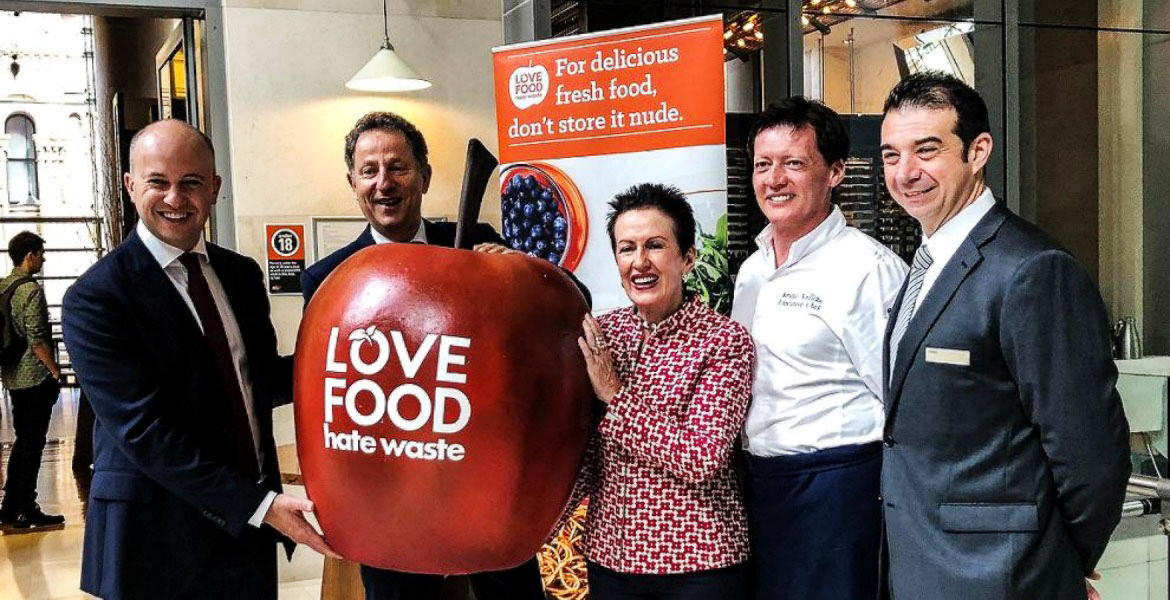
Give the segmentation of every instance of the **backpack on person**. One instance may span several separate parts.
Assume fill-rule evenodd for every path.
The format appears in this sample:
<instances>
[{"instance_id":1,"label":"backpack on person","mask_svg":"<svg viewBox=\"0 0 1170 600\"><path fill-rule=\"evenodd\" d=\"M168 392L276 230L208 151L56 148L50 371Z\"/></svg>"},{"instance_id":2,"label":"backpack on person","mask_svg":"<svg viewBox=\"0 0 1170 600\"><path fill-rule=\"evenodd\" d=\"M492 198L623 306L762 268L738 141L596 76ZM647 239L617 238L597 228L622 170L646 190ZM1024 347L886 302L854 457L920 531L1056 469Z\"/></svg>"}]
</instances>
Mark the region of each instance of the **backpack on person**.
<instances>
[{"instance_id":1,"label":"backpack on person","mask_svg":"<svg viewBox=\"0 0 1170 600\"><path fill-rule=\"evenodd\" d=\"M28 347L27 339L16 330L14 324L15 320L12 315L12 298L16 290L22 285L36 281L31 277L20 277L0 293L0 365L7 366L17 364Z\"/></svg>"}]
</instances>

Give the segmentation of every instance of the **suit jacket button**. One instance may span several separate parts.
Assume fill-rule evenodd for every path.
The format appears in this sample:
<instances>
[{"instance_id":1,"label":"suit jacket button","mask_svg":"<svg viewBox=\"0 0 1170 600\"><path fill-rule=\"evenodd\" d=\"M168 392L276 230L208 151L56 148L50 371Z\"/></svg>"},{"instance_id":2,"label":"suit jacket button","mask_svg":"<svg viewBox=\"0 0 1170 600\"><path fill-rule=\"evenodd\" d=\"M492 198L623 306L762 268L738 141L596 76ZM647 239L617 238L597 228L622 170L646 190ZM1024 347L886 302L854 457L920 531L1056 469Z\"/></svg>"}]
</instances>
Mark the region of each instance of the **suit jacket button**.
<instances>
[{"instance_id":1,"label":"suit jacket button","mask_svg":"<svg viewBox=\"0 0 1170 600\"><path fill-rule=\"evenodd\" d=\"M891 448L895 446L897 442L894 438L888 436L884 438L883 443L886 448Z\"/></svg>"}]
</instances>

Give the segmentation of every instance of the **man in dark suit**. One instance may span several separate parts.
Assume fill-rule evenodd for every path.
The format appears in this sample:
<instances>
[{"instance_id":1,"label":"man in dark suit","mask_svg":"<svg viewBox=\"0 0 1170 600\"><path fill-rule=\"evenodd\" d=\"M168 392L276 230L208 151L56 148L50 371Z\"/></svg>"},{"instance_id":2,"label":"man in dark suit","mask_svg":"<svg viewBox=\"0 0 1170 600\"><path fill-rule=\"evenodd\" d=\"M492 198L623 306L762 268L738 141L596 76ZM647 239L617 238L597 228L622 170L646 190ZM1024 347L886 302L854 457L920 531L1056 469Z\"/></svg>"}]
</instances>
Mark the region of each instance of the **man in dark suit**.
<instances>
[{"instance_id":1,"label":"man in dark suit","mask_svg":"<svg viewBox=\"0 0 1170 600\"><path fill-rule=\"evenodd\" d=\"M323 280L343 261L361 249L376 243L411 242L450 247L454 245L455 224L449 222L433 223L421 217L422 198L429 188L432 172L425 138L415 126L401 116L387 112L372 112L360 118L345 140L345 159L347 167L347 180L369 225L354 241L312 265L301 276L303 295L307 304ZM470 233L471 242L481 251L510 252L501 236L489 224L479 223Z\"/></svg>"},{"instance_id":2,"label":"man in dark suit","mask_svg":"<svg viewBox=\"0 0 1170 600\"><path fill-rule=\"evenodd\" d=\"M314 264L303 272L301 278L304 299L307 305L326 277L347 258L365 247L378 243L420 243L450 247L454 245L455 223L433 223L421 217L422 197L428 190L432 173L426 142L421 132L410 122L398 115L386 112L372 112L359 119L345 140L345 156L348 182L369 225L357 239ZM361 565L361 575L367 600L438 600L443 583L443 576L397 572ZM535 558L509 570L471 574L471 584L478 600L543 600L544 596L537 562ZM511 253L501 236L488 224L478 223L471 232L470 240L477 251Z\"/></svg>"},{"instance_id":3,"label":"man in dark suit","mask_svg":"<svg viewBox=\"0 0 1170 600\"><path fill-rule=\"evenodd\" d=\"M887 186L897 202L922 225L924 237L886 332L887 391L882 488L889 550L890 586L895 600L926 598L981 599L1084 598L1094 592L1088 582L1118 520L1129 472L1128 429L1117 393L1105 309L1096 286L1066 250L995 200L986 186L983 171L993 149L986 106L975 91L950 75L927 73L904 78L891 92L885 104L881 146Z\"/></svg>"},{"instance_id":4,"label":"man in dark suit","mask_svg":"<svg viewBox=\"0 0 1170 600\"><path fill-rule=\"evenodd\" d=\"M103 598L276 598L276 543L283 535L328 554L333 553L302 514L312 510L312 502L282 494L272 434L271 409L278 394L287 394L291 379L278 354L261 272L255 261L204 241L201 235L220 187L211 143L201 132L180 121L166 120L146 126L131 142L130 171L123 177L141 220L125 241L85 273L66 293L63 310L64 338L81 385L96 413L94 470L84 540L81 588Z\"/></svg>"}]
</instances>

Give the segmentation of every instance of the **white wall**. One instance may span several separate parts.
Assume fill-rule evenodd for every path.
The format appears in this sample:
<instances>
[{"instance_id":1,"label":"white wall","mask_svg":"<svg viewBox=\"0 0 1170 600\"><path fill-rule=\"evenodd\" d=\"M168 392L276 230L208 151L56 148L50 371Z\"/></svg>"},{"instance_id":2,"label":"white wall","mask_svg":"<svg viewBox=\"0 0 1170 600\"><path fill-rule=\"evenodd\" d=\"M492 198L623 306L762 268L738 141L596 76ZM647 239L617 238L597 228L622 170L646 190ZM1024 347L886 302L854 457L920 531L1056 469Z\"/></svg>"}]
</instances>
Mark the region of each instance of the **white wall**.
<instances>
[{"instance_id":1,"label":"white wall","mask_svg":"<svg viewBox=\"0 0 1170 600\"><path fill-rule=\"evenodd\" d=\"M414 122L427 138L435 174L423 207L424 215L455 217L468 138L477 136L493 151L496 143L490 48L503 42L498 2L433 2L414 7L391 3L391 11L411 10L416 14L390 14L390 37L400 55L435 86L425 91L395 95L355 93L343 85L374 53L382 40L382 14L374 2L309 2L253 0L227 3L223 15L229 115L232 181L238 251L264 262L264 223L304 223L309 229L311 216L361 215L345 179L343 137L359 116L371 110L394 110ZM272 296L273 318L284 354L292 351L302 309L300 297ZM499 202L484 203L482 219L499 224ZM454 18L460 11L474 18Z\"/></svg>"}]
</instances>

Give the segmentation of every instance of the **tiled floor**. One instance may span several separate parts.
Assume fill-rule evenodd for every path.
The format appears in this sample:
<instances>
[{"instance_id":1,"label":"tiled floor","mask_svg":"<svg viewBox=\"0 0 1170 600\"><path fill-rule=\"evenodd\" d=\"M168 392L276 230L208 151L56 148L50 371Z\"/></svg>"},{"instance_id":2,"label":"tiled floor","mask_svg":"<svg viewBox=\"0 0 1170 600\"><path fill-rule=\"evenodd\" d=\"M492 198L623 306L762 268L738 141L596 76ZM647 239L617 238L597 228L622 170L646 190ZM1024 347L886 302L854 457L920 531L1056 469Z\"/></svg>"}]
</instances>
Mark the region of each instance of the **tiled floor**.
<instances>
[{"instance_id":1,"label":"tiled floor","mask_svg":"<svg viewBox=\"0 0 1170 600\"><path fill-rule=\"evenodd\" d=\"M66 390L54 410L38 485L39 503L46 512L66 515L66 527L50 532L0 536L0 600L48 600L93 598L78 590L83 529L84 497L78 493L78 483L71 470L76 422L76 390ZM320 558L311 556L311 552L298 550L291 565L281 561L280 600L317 600L320 596ZM6 467L11 443L14 438L10 418L10 409L6 401L0 399L0 463ZM295 494L304 490L288 490Z\"/></svg>"}]
</instances>

